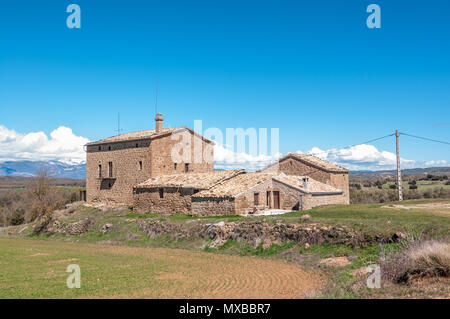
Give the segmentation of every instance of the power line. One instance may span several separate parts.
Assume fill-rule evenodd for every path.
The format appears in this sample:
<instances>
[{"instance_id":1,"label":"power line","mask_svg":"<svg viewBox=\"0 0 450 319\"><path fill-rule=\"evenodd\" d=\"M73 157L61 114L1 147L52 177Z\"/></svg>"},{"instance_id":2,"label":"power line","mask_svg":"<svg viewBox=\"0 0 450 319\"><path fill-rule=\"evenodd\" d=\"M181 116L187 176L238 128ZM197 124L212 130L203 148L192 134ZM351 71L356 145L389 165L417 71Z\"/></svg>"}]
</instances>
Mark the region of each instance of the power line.
<instances>
[{"instance_id":1,"label":"power line","mask_svg":"<svg viewBox=\"0 0 450 319\"><path fill-rule=\"evenodd\" d=\"M400 132L399 134L412 137L424 140L440 143L450 145L450 142L442 141L428 138L414 135L409 134Z\"/></svg>"}]
</instances>

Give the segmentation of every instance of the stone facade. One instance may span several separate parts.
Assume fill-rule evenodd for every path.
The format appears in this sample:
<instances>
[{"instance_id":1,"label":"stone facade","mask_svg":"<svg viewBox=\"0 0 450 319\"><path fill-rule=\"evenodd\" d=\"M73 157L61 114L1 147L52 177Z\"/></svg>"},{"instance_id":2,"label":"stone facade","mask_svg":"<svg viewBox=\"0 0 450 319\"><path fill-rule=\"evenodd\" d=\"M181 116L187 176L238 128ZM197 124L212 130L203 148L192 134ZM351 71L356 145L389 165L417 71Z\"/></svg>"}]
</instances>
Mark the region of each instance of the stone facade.
<instances>
[{"instance_id":1,"label":"stone facade","mask_svg":"<svg viewBox=\"0 0 450 319\"><path fill-rule=\"evenodd\" d=\"M131 205L133 201L133 187L142 182L159 175L180 172L208 172L213 171L213 143L185 127L162 129L162 117L157 116L158 134L155 130L127 133L86 144L86 180L87 202L119 203ZM180 156L176 164L172 159L172 150L178 145Z\"/></svg>"},{"instance_id":2,"label":"stone facade","mask_svg":"<svg viewBox=\"0 0 450 319\"><path fill-rule=\"evenodd\" d=\"M207 198L198 198L192 197L192 210L191 214L197 216L225 215L232 215L236 214L235 206L235 202L234 198L229 197L221 198L213 198L215 197Z\"/></svg>"},{"instance_id":3,"label":"stone facade","mask_svg":"<svg viewBox=\"0 0 450 319\"><path fill-rule=\"evenodd\" d=\"M310 209L316 206L334 204L344 204L345 202L341 191L333 187L308 178L309 188L305 189L298 176L292 176L286 177L260 173L247 173L248 178L246 182L248 186L244 191L239 191L234 194L227 192L226 184L231 184L229 189L233 189L233 183L237 183L242 182L246 176L240 175L241 182L235 177L224 184L214 187L210 190L193 195L192 200L192 215L223 215L256 213L272 209L293 210L305 210ZM251 185L248 180L252 180L254 175L255 185Z\"/></svg>"},{"instance_id":4,"label":"stone facade","mask_svg":"<svg viewBox=\"0 0 450 319\"><path fill-rule=\"evenodd\" d=\"M99 145L88 145L87 150L86 173L86 190L88 202L125 203L131 203L133 199L132 186L137 184L151 177L150 140L142 140L140 141L122 142ZM112 163L112 175L109 171L109 163Z\"/></svg>"},{"instance_id":5,"label":"stone facade","mask_svg":"<svg viewBox=\"0 0 450 319\"><path fill-rule=\"evenodd\" d=\"M348 170L342 168L336 165L321 160L310 155L288 154L288 155L279 160L278 163L269 166L261 170L261 172L266 172L273 171L282 172L287 175L304 176L308 176L315 180L332 186L343 191L342 199L339 199L339 203L349 204L349 179Z\"/></svg>"},{"instance_id":6,"label":"stone facade","mask_svg":"<svg viewBox=\"0 0 450 319\"><path fill-rule=\"evenodd\" d=\"M186 214L191 214L191 197L194 193L194 189L190 188L185 188L181 189L172 187L163 187L165 188L137 189L135 191L133 202L133 211L140 213L147 213L147 212L163 214L175 214L179 213Z\"/></svg>"}]
</instances>

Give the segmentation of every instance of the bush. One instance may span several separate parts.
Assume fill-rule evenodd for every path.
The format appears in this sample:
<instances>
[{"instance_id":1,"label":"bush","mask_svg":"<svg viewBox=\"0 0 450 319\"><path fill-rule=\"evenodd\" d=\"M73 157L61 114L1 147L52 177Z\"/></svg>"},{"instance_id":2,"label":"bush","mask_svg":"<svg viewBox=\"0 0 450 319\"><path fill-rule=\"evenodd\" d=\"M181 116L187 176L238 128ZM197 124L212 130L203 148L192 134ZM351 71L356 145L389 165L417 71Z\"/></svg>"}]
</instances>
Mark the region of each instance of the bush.
<instances>
[{"instance_id":1,"label":"bush","mask_svg":"<svg viewBox=\"0 0 450 319\"><path fill-rule=\"evenodd\" d=\"M382 276L387 280L397 283L410 283L415 279L425 277L450 277L450 243L446 241L426 240L428 241L413 241L407 244L403 250L394 253L385 260L382 264Z\"/></svg>"},{"instance_id":2,"label":"bush","mask_svg":"<svg viewBox=\"0 0 450 319\"><path fill-rule=\"evenodd\" d=\"M50 213L54 210L63 208L66 204L77 200L78 189L71 188L57 187L52 185L52 181L44 171L37 177L32 179L27 188L13 191L6 191L0 192L0 226L18 225L31 222L44 215Z\"/></svg>"},{"instance_id":3,"label":"bush","mask_svg":"<svg viewBox=\"0 0 450 319\"><path fill-rule=\"evenodd\" d=\"M365 203L369 204L374 203L383 203L390 202L398 200L398 194L396 190L392 189L379 189L367 191L368 190L357 190L354 188L350 188L350 201L352 204L359 203ZM416 199L431 198L435 198L450 199L450 189L436 188L432 190L405 189L403 192L403 197L405 200Z\"/></svg>"},{"instance_id":4,"label":"bush","mask_svg":"<svg viewBox=\"0 0 450 319\"><path fill-rule=\"evenodd\" d=\"M397 189L397 185L396 184L392 184L388 186L390 187L388 188L393 189Z\"/></svg>"},{"instance_id":5,"label":"bush","mask_svg":"<svg viewBox=\"0 0 450 319\"><path fill-rule=\"evenodd\" d=\"M418 189L418 186L416 185L411 185L410 184L409 189Z\"/></svg>"}]
</instances>

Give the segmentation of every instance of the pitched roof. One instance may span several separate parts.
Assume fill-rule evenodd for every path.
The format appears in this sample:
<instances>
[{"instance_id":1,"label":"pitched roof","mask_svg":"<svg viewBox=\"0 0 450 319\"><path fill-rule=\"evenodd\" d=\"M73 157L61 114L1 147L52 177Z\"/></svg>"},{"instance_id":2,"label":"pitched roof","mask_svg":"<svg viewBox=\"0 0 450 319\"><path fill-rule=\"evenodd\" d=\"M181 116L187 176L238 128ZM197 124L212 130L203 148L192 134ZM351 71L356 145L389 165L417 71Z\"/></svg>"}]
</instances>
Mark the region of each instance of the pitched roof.
<instances>
[{"instance_id":1,"label":"pitched roof","mask_svg":"<svg viewBox=\"0 0 450 319\"><path fill-rule=\"evenodd\" d=\"M303 192L315 194L316 193L342 193L342 191L334 187L324 183L315 180L309 177L302 176L284 175L273 176L273 180L280 182L284 184L295 188ZM304 186L303 178L308 178L308 186L306 189Z\"/></svg>"},{"instance_id":2,"label":"pitched roof","mask_svg":"<svg viewBox=\"0 0 450 319\"><path fill-rule=\"evenodd\" d=\"M232 178L225 182L217 185L207 190L200 191L192 197L233 197L247 190L267 181L271 179L274 174L272 173L265 173L252 172L248 173L244 173Z\"/></svg>"},{"instance_id":3,"label":"pitched roof","mask_svg":"<svg viewBox=\"0 0 450 319\"><path fill-rule=\"evenodd\" d=\"M200 137L207 142L213 142L203 137L189 128L185 126L180 127L162 128L161 132L158 135L155 130L147 130L132 132L125 133L103 139L87 143L86 145L95 145L107 143L121 142L139 140L145 139L149 139L161 136L179 132L186 130Z\"/></svg>"},{"instance_id":4,"label":"pitched roof","mask_svg":"<svg viewBox=\"0 0 450 319\"><path fill-rule=\"evenodd\" d=\"M225 170L223 171L217 171L198 173L180 173L174 174L162 175L152 178L137 185L136 188L148 188L171 187L191 188L200 189L208 189L237 175L244 173L244 170Z\"/></svg>"},{"instance_id":5,"label":"pitched roof","mask_svg":"<svg viewBox=\"0 0 450 319\"><path fill-rule=\"evenodd\" d=\"M277 162L281 162L289 158L292 158L306 164L328 172L337 173L348 173L348 170L338 165L319 158L315 156L308 154L289 153ZM267 170L271 167L277 164L276 162L265 167L261 171Z\"/></svg>"},{"instance_id":6,"label":"pitched roof","mask_svg":"<svg viewBox=\"0 0 450 319\"><path fill-rule=\"evenodd\" d=\"M281 175L277 173L268 173L255 172L251 173L244 173L236 176L214 186L206 190L200 191L192 197L208 198L209 197L219 198L224 197L235 197L241 193L247 191L252 188L271 179L279 182L305 193L312 194L326 193L335 194L340 194L342 191L329 185L320 182L313 179L309 178L309 184L307 189L305 189L302 179L305 176L288 176L283 174Z\"/></svg>"}]
</instances>

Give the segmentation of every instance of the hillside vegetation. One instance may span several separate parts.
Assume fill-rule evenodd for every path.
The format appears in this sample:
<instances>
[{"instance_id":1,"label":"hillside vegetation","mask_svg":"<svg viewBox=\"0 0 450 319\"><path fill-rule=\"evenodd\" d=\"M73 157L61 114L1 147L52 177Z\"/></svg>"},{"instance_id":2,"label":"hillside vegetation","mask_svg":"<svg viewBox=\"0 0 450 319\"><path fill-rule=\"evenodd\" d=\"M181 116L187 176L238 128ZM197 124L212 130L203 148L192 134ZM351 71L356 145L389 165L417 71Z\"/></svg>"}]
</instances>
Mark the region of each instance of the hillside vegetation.
<instances>
[{"instance_id":1,"label":"hillside vegetation","mask_svg":"<svg viewBox=\"0 0 450 319\"><path fill-rule=\"evenodd\" d=\"M450 296L450 287L446 282L447 274L424 271L409 282L391 280L399 273L408 273L411 262L397 263L406 266L401 269L394 269L379 259L394 260L399 253L422 242L433 240L447 247L450 236L450 201L440 200L422 200L382 204L337 205L320 207L307 211L274 216L229 216L199 217L184 215L137 214L124 207L92 206L76 203L53 213L51 218L45 216L30 224L0 228L0 237L14 241L19 240L18 245L24 249L28 245L35 247L42 246L42 240L54 242L72 242L71 247L78 247L75 251L56 254L55 259L63 261L65 267L74 257L77 263L86 258L88 265L115 264L121 257L104 254L102 261L86 257L82 253L90 244L114 246L113 250L126 251L125 247L160 248L174 248L223 255L256 256L260 258L286 261L318 274L324 279L323 284L313 293L307 293L309 297L353 298L401 297L437 297ZM145 273L120 271L120 276L90 289L89 296L102 296L110 295L99 288L112 289L111 295L120 297L157 296L148 292L144 293L128 294L134 286L139 292L138 279ZM368 289L365 283L367 278L366 267L372 264L381 264L383 274L392 274L385 278L381 289ZM168 269L166 276L173 279L170 297L181 296L189 280L178 274L184 271L180 269ZM25 267L33 267L38 259L30 257L31 253L20 257ZM39 286L39 281L23 288L24 296L33 295L32 290ZM73 292L52 289L50 294L71 297ZM248 287L255 287L262 277L248 277ZM134 261L125 257L122 267L134 267ZM12 246L5 243L0 250L5 256L13 253L5 247ZM148 285L153 287L160 282L150 274ZM17 278L22 276L9 265L5 268ZM43 253L52 254L52 249L64 249L56 243ZM234 281L241 274L230 275L227 280ZM51 265L50 256L44 258L44 264ZM64 267L60 266L59 273L60 279ZM103 275L98 276L103 283Z\"/></svg>"}]
</instances>

